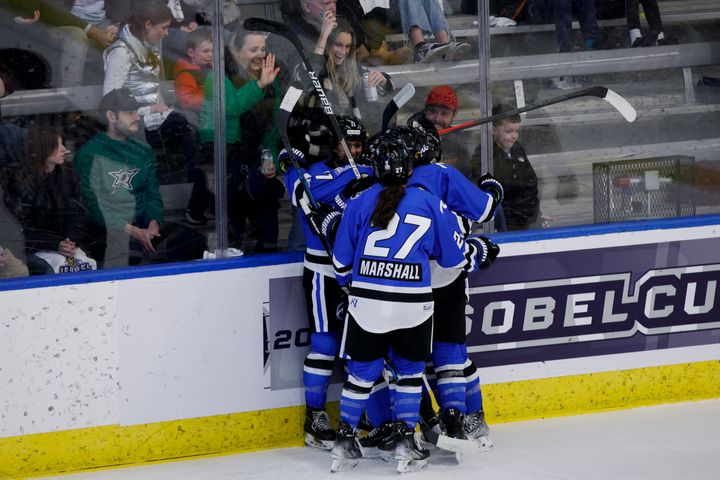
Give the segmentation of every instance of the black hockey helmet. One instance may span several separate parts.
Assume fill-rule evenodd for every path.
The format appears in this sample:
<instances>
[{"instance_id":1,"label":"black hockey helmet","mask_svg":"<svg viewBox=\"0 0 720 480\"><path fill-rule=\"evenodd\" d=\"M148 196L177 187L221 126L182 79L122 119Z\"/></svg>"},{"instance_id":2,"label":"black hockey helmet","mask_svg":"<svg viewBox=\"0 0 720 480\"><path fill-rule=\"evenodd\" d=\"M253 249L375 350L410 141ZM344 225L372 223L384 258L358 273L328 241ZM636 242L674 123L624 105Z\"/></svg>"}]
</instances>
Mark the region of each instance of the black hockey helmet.
<instances>
[{"instance_id":1,"label":"black hockey helmet","mask_svg":"<svg viewBox=\"0 0 720 480\"><path fill-rule=\"evenodd\" d=\"M412 149L414 153L413 162L414 167L427 164L440 162L442 159L442 150L439 135L434 125L422 115L415 117L415 116L408 118L408 126L414 133L413 144Z\"/></svg>"},{"instance_id":2,"label":"black hockey helmet","mask_svg":"<svg viewBox=\"0 0 720 480\"><path fill-rule=\"evenodd\" d=\"M412 130L407 127L392 127L386 131L375 136L371 139L363 155L365 163L372 165L376 175L384 185L393 185L405 183L412 170L412 151L408 149L406 141L412 134Z\"/></svg>"},{"instance_id":3,"label":"black hockey helmet","mask_svg":"<svg viewBox=\"0 0 720 480\"><path fill-rule=\"evenodd\" d=\"M367 142L367 132L362 122L354 116L341 116L337 118L344 138L349 141L360 141L364 148ZM335 138L335 142L339 144L339 139ZM333 133L333 137L335 137L334 132Z\"/></svg>"}]
</instances>

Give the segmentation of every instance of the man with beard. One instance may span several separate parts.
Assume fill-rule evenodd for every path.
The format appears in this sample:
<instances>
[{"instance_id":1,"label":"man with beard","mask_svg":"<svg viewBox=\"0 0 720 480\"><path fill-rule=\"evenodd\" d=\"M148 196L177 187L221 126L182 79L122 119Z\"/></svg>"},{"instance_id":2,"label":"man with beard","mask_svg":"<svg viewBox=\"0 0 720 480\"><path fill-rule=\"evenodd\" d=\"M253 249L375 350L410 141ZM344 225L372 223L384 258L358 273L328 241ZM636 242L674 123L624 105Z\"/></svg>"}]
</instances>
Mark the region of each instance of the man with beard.
<instances>
[{"instance_id":1,"label":"man with beard","mask_svg":"<svg viewBox=\"0 0 720 480\"><path fill-rule=\"evenodd\" d=\"M140 106L126 87L109 91L101 100L99 109L107 124L107 131L96 134L78 151L73 163L80 179L85 203L89 211L92 224L98 236L97 251L92 252L93 259L104 260L103 267L110 267L195 259L202 258L207 242L204 235L184 226L163 221L163 205L158 184L156 159L149 146L131 137L139 131L140 117L137 111Z\"/></svg>"}]
</instances>

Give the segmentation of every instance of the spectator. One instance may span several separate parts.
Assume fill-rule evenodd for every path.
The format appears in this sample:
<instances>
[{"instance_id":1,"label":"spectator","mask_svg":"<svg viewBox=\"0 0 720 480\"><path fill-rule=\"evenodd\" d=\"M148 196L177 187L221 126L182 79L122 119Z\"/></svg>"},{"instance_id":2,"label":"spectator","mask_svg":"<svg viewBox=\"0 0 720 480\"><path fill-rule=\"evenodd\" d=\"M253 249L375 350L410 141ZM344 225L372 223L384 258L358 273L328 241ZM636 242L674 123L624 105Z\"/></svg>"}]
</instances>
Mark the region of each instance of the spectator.
<instances>
[{"instance_id":1,"label":"spectator","mask_svg":"<svg viewBox=\"0 0 720 480\"><path fill-rule=\"evenodd\" d=\"M110 41L114 41L117 36L119 26L123 20L122 16L111 18L107 15L110 13L106 7L106 3L113 3L112 1L108 2L105 0L72 0L71 13L75 15L79 18L95 26L102 31L106 33L107 37Z\"/></svg>"},{"instance_id":2,"label":"spectator","mask_svg":"<svg viewBox=\"0 0 720 480\"><path fill-rule=\"evenodd\" d=\"M5 39L12 39L11 44L3 46L26 48L41 51L46 58L57 59L58 68L52 83L56 86L76 86L81 84L88 50L88 39L95 40L103 49L113 41L113 37L107 32L63 9L41 0L0 0L1 26L6 32Z\"/></svg>"},{"instance_id":3,"label":"spectator","mask_svg":"<svg viewBox=\"0 0 720 480\"><path fill-rule=\"evenodd\" d=\"M99 110L107 123L107 131L96 134L76 154L74 165L80 179L83 197L90 213L90 221L98 237L100 248L96 248L93 256L104 263L105 267L188 260L201 258L208 243L203 235L185 226L163 221L163 205L158 185L156 160L152 150L145 144L130 137L140 129L139 104L128 88L120 88L107 93L101 101Z\"/></svg>"},{"instance_id":4,"label":"spectator","mask_svg":"<svg viewBox=\"0 0 720 480\"><path fill-rule=\"evenodd\" d=\"M337 0L286 0L286 2L298 2L299 8L290 8L291 3L286 3L282 10L284 23L298 35L304 49L307 53L315 72L321 72L325 60L323 56L328 38L336 25L337 5ZM309 86L309 80L301 65L301 61L295 49L284 38L277 41L271 37L271 42L268 49L275 53L280 63L286 66L290 81L298 81Z\"/></svg>"},{"instance_id":5,"label":"spectator","mask_svg":"<svg viewBox=\"0 0 720 480\"><path fill-rule=\"evenodd\" d=\"M24 237L22 231L22 227L18 222L14 215L10 213L6 207L6 202L10 204L0 181L0 278L7 278L19 276L27 276L29 273L25 264L24 243ZM4 174L0 172L0 180Z\"/></svg>"},{"instance_id":6,"label":"spectator","mask_svg":"<svg viewBox=\"0 0 720 480\"><path fill-rule=\"evenodd\" d=\"M383 96L393 92L394 87L389 75L376 70L370 71L360 66L356 59L356 41L355 34L351 26L344 21L340 21L329 37L326 48L326 62L320 77L321 82L336 115L347 116L353 116L359 119L363 118L362 111L368 107L368 102L376 102L367 98L363 91L363 75L368 74L367 82L370 88L375 88L376 92ZM306 107L311 108L323 108L317 103L319 99L313 90L307 97Z\"/></svg>"},{"instance_id":7,"label":"spectator","mask_svg":"<svg viewBox=\"0 0 720 480\"><path fill-rule=\"evenodd\" d=\"M27 130L11 123L2 121L0 116L0 173L6 167L15 165L20 161ZM16 88L16 80L4 63L0 61L0 99L13 93ZM4 53L1 49L0 56Z\"/></svg>"},{"instance_id":8,"label":"spectator","mask_svg":"<svg viewBox=\"0 0 720 480\"><path fill-rule=\"evenodd\" d=\"M597 48L602 38L602 34L597 21L595 0L578 0L576 3L571 0L553 0L553 8L555 25L558 44L558 50L561 52L569 52L573 50L572 39L572 11L573 3L577 4L578 18L584 41L584 47L588 50Z\"/></svg>"},{"instance_id":9,"label":"spectator","mask_svg":"<svg viewBox=\"0 0 720 480\"><path fill-rule=\"evenodd\" d=\"M494 122L492 127L493 145L493 174L503 185L505 192L505 196L501 205L502 215L498 209L500 219L496 218L496 230L501 231L514 231L535 228L538 220L545 222L555 220L550 217L541 217L540 202L538 194L538 178L528 159L524 149L518 138L521 125L521 119L518 115ZM479 146L474 161L479 162ZM497 106L492 113L498 113L502 110Z\"/></svg>"},{"instance_id":10,"label":"spectator","mask_svg":"<svg viewBox=\"0 0 720 480\"><path fill-rule=\"evenodd\" d=\"M435 129L426 128L426 130L435 130L439 131L450 127L456 115L458 108L458 100L457 93L451 86L441 85L432 88L428 94L423 111L415 113L410 119L416 121L424 127L430 122ZM473 163L467 164L468 155L464 153L465 143L462 136L456 135L451 135L442 138L442 150L443 162L453 166L459 170L468 178L477 178L480 174L480 165Z\"/></svg>"},{"instance_id":11,"label":"spectator","mask_svg":"<svg viewBox=\"0 0 720 480\"><path fill-rule=\"evenodd\" d=\"M29 274L27 267L16 257L15 257L10 249L0 246L0 278L8 278L26 276Z\"/></svg>"},{"instance_id":12,"label":"spectator","mask_svg":"<svg viewBox=\"0 0 720 480\"><path fill-rule=\"evenodd\" d=\"M451 41L451 34L446 20L437 0L398 0L403 29L414 49L414 59L416 63L426 63L439 60L450 61L457 61L466 58L470 51L470 47L467 43ZM429 43L425 41L425 35L432 32L435 36L436 43Z\"/></svg>"},{"instance_id":13,"label":"spectator","mask_svg":"<svg viewBox=\"0 0 720 480\"><path fill-rule=\"evenodd\" d=\"M194 183L194 194L201 195L202 187L202 179L195 166L197 151L197 134L184 115L166 104L161 91L162 40L168 33L169 27L173 19L170 9L158 0L148 0L135 5L133 12L126 25L121 29L118 39L104 52L105 76L103 95L122 87L127 87L141 106L139 111L145 127L145 136L149 144L162 155L165 161L162 165L166 167L160 179L163 183L171 183L175 178L176 171L185 170L186 181ZM172 161L180 149L182 153L184 167L175 168ZM193 220L193 224L203 224L206 220L202 218Z\"/></svg>"},{"instance_id":14,"label":"spectator","mask_svg":"<svg viewBox=\"0 0 720 480\"><path fill-rule=\"evenodd\" d=\"M281 144L276 125L276 117L282 97L278 77L281 68L276 67L274 54L266 52L265 35L261 32L254 32L240 29L225 53L225 94L228 185L228 214L231 233L237 242L241 241L245 232L245 224L248 219L258 231L256 251L274 250L277 243L277 200L285 193L279 193L274 169L267 168L261 173L261 152L266 149L276 158ZM203 152L211 152L214 135L213 104L214 100L213 83L213 73L209 73L204 84L205 100L202 108L200 136Z\"/></svg>"},{"instance_id":15,"label":"spectator","mask_svg":"<svg viewBox=\"0 0 720 480\"><path fill-rule=\"evenodd\" d=\"M213 46L211 32L207 29L201 28L192 32L188 35L186 48L187 58L181 58L176 64L173 70L173 74L175 85L175 95L181 108L198 116L204 100L204 84L208 73L212 70L213 56ZM193 117L187 115L189 119Z\"/></svg>"},{"instance_id":16,"label":"spectator","mask_svg":"<svg viewBox=\"0 0 720 480\"><path fill-rule=\"evenodd\" d=\"M45 274L96 269L96 263L85 254L88 244L86 208L82 205L80 186L76 174L65 162L65 157L69 152L64 146L62 137L58 131L50 127L34 126L29 129L25 149L25 156L19 166L3 179L6 198L5 203L21 225L25 236L25 251L30 274Z\"/></svg>"},{"instance_id":17,"label":"spectator","mask_svg":"<svg viewBox=\"0 0 720 480\"><path fill-rule=\"evenodd\" d=\"M662 22L657 0L626 0L626 16L629 30L630 44L633 47L653 46L678 43L676 39L666 38L663 29ZM639 8L641 3L642 5L644 14L648 23L649 31L642 35L640 21Z\"/></svg>"}]
</instances>

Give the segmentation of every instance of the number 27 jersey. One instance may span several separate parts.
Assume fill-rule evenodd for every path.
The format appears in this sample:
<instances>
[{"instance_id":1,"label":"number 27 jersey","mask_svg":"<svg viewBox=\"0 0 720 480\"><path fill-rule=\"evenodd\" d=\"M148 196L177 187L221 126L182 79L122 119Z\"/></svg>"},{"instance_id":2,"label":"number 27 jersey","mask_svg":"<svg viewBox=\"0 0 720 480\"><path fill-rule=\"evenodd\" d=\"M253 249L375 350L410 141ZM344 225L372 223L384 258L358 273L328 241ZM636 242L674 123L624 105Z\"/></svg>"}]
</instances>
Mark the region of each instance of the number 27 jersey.
<instances>
[{"instance_id":1,"label":"number 27 jersey","mask_svg":"<svg viewBox=\"0 0 720 480\"><path fill-rule=\"evenodd\" d=\"M454 216L440 199L420 189L408 188L387 228L383 229L371 225L371 216L383 187L374 185L348 203L337 233L334 246L333 265L340 285L350 285L348 311L363 329L376 334L419 325L433 314L433 301L431 285L430 257L446 268L476 269L478 252L474 245L466 243Z\"/></svg>"}]
</instances>

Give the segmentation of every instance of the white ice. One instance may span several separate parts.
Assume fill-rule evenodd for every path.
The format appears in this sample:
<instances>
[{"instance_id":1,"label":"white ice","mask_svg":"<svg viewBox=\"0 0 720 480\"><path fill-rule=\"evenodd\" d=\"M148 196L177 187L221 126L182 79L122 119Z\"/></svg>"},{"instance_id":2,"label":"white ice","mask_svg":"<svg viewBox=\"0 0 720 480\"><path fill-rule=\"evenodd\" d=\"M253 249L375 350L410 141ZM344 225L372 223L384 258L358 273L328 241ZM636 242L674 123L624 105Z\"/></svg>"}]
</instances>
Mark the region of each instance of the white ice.
<instances>
[{"instance_id":1,"label":"white ice","mask_svg":"<svg viewBox=\"0 0 720 480\"><path fill-rule=\"evenodd\" d=\"M458 463L454 457L442 451L432 450L430 464L423 470L402 475L408 480L432 479L437 480L531 480L720 480L720 399L712 400L513 423L491 425L491 434L496 446L491 451L464 458ZM392 465L379 460L364 460L352 470L330 474L330 453L299 447L233 455L51 477L66 480L151 480L161 479L184 480L301 480L371 480L397 476Z\"/></svg>"}]
</instances>

